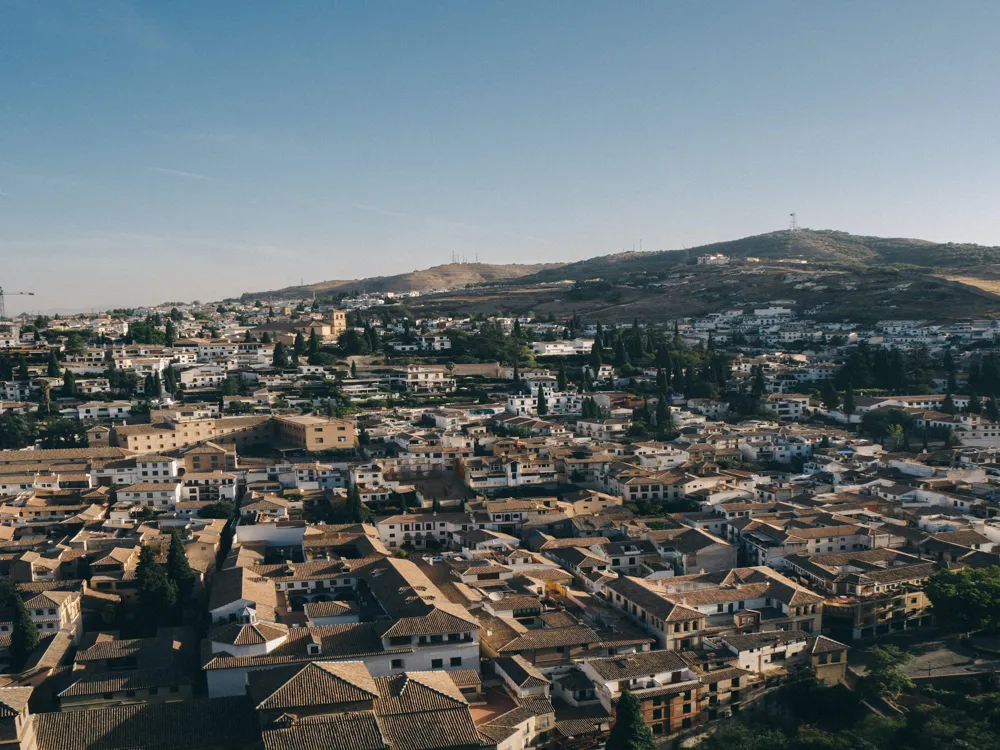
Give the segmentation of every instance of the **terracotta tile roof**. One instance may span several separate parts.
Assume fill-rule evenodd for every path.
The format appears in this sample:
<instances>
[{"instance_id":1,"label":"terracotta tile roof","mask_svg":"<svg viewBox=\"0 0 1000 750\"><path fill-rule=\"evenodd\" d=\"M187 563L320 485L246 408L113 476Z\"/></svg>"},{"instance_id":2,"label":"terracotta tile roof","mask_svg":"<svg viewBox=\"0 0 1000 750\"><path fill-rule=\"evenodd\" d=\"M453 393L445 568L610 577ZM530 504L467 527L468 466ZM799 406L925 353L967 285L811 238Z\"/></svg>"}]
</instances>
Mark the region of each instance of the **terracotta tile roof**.
<instances>
[{"instance_id":1,"label":"terracotta tile roof","mask_svg":"<svg viewBox=\"0 0 1000 750\"><path fill-rule=\"evenodd\" d=\"M400 618L381 635L385 638L389 638L401 636L428 635L447 633L469 632L480 629L468 614L466 618L461 618L436 607L424 616Z\"/></svg>"},{"instance_id":2,"label":"terracotta tile roof","mask_svg":"<svg viewBox=\"0 0 1000 750\"><path fill-rule=\"evenodd\" d=\"M523 688L544 686L552 682L536 668L519 655L516 654L512 657L501 657L496 660L495 666L505 674L518 686Z\"/></svg>"},{"instance_id":3,"label":"terracotta tile roof","mask_svg":"<svg viewBox=\"0 0 1000 750\"><path fill-rule=\"evenodd\" d=\"M107 448L90 447L86 448L66 449L41 449L29 451L0 451L0 463L16 463L29 462L33 463L45 460L88 459L92 458L113 459L122 458L130 454L126 450L119 448Z\"/></svg>"},{"instance_id":4,"label":"terracotta tile roof","mask_svg":"<svg viewBox=\"0 0 1000 750\"><path fill-rule=\"evenodd\" d=\"M225 643L236 646L257 645L278 639L288 634L288 627L283 624L260 622L246 624L236 623L224 625L210 632L208 638L217 643Z\"/></svg>"},{"instance_id":5,"label":"terracotta tile roof","mask_svg":"<svg viewBox=\"0 0 1000 750\"><path fill-rule=\"evenodd\" d=\"M265 750L315 750L320 747L326 750L387 750L387 745L373 711L361 711L291 718L286 721L279 720L275 727L262 731L262 739Z\"/></svg>"},{"instance_id":6,"label":"terracotta tile roof","mask_svg":"<svg viewBox=\"0 0 1000 750\"><path fill-rule=\"evenodd\" d=\"M0 718L9 718L17 715L27 707L29 699L32 693L34 688L30 687L4 687L0 688Z\"/></svg>"},{"instance_id":7,"label":"terracotta tile roof","mask_svg":"<svg viewBox=\"0 0 1000 750\"><path fill-rule=\"evenodd\" d=\"M203 669L223 669L290 664L313 660L317 658L336 659L360 658L368 655L412 652L411 648L384 650L379 629L384 626L371 623L361 623L314 627L289 627L287 640L265 655L235 656L227 652L211 653L209 648L211 644L210 638L203 641ZM309 644L319 644L320 655L309 654Z\"/></svg>"},{"instance_id":8,"label":"terracotta tile roof","mask_svg":"<svg viewBox=\"0 0 1000 750\"><path fill-rule=\"evenodd\" d=\"M822 635L815 637L811 651L814 653L826 653L844 651L848 650L848 646Z\"/></svg>"},{"instance_id":9,"label":"terracotta tile roof","mask_svg":"<svg viewBox=\"0 0 1000 750\"><path fill-rule=\"evenodd\" d=\"M130 690L146 689L154 687L164 687L192 683L192 679L171 668L162 668L158 669L145 669L117 672L100 672L86 675L58 694L62 697L73 697L86 696Z\"/></svg>"},{"instance_id":10,"label":"terracotta tile roof","mask_svg":"<svg viewBox=\"0 0 1000 750\"><path fill-rule=\"evenodd\" d=\"M602 679L609 681L616 680L624 680L658 673L679 671L684 669L688 666L676 651L656 650L606 658L589 660L588 663Z\"/></svg>"},{"instance_id":11,"label":"terracotta tile roof","mask_svg":"<svg viewBox=\"0 0 1000 750\"><path fill-rule=\"evenodd\" d=\"M481 678L480 673L476 670L450 670L445 672L458 688L467 687L477 687L481 685Z\"/></svg>"},{"instance_id":12,"label":"terracotta tile roof","mask_svg":"<svg viewBox=\"0 0 1000 750\"><path fill-rule=\"evenodd\" d=\"M256 710L289 709L311 706L323 706L371 701L378 697L376 685L363 662L310 662L303 665L293 665L249 672L247 676L249 695Z\"/></svg>"},{"instance_id":13,"label":"terracotta tile roof","mask_svg":"<svg viewBox=\"0 0 1000 750\"><path fill-rule=\"evenodd\" d=\"M232 568L220 571L214 576L208 606L210 610L220 608L240 600L245 599L272 609L277 606L277 596L273 581L255 575L252 571L245 568Z\"/></svg>"},{"instance_id":14,"label":"terracotta tile roof","mask_svg":"<svg viewBox=\"0 0 1000 750\"><path fill-rule=\"evenodd\" d=\"M353 602L331 601L325 602L311 602L304 605L304 612L308 618L342 616L358 611L358 605Z\"/></svg>"},{"instance_id":15,"label":"terracotta tile roof","mask_svg":"<svg viewBox=\"0 0 1000 750\"><path fill-rule=\"evenodd\" d=\"M515 638L499 649L500 653L511 653L526 650L576 646L599 643L600 639L592 629L582 625L578 626L529 630Z\"/></svg>"},{"instance_id":16,"label":"terracotta tile roof","mask_svg":"<svg viewBox=\"0 0 1000 750\"><path fill-rule=\"evenodd\" d=\"M168 703L134 704L101 709L37 714L35 720L37 750L121 750L125 748L141 748L145 750L194 750L255 744L259 735L249 702L243 697L222 698Z\"/></svg>"}]
</instances>

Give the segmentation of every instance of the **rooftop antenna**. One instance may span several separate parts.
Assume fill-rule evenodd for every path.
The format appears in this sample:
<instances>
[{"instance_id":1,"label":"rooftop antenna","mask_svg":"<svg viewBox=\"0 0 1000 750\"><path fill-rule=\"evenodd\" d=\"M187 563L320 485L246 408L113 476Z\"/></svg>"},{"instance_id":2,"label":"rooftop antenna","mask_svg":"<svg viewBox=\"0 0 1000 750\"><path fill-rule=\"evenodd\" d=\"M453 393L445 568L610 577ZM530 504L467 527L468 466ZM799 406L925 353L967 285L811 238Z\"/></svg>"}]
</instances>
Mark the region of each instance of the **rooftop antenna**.
<instances>
[{"instance_id":1,"label":"rooftop antenna","mask_svg":"<svg viewBox=\"0 0 1000 750\"><path fill-rule=\"evenodd\" d=\"M797 232L799 228L796 218L796 213L792 212L790 215L790 225L789 230L792 232Z\"/></svg>"}]
</instances>

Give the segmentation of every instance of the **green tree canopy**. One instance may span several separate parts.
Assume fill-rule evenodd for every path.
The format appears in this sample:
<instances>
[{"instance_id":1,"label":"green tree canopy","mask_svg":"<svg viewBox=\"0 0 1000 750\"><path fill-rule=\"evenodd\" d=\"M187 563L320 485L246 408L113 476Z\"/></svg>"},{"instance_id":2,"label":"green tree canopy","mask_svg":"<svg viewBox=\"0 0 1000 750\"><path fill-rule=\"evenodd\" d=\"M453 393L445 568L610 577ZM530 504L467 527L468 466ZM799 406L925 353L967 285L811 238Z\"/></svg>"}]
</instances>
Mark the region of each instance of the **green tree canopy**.
<instances>
[{"instance_id":1,"label":"green tree canopy","mask_svg":"<svg viewBox=\"0 0 1000 750\"><path fill-rule=\"evenodd\" d=\"M986 629L993 630L1000 629L1000 566L991 566L979 569L943 570L935 572L925 584L924 589L934 608L935 615L943 624L963 632L969 632Z\"/></svg>"},{"instance_id":2,"label":"green tree canopy","mask_svg":"<svg viewBox=\"0 0 1000 750\"><path fill-rule=\"evenodd\" d=\"M872 646L864 651L867 657L866 673L859 681L858 688L861 694L870 698L882 697L895 698L905 690L912 689L913 683L900 669L901 665L913 658L894 644Z\"/></svg>"},{"instance_id":3,"label":"green tree canopy","mask_svg":"<svg viewBox=\"0 0 1000 750\"><path fill-rule=\"evenodd\" d=\"M165 570L156 562L154 550L148 544L142 544L135 577L139 606L139 618L148 631L153 631L157 628L171 623L178 595L177 585L169 578Z\"/></svg>"}]
</instances>

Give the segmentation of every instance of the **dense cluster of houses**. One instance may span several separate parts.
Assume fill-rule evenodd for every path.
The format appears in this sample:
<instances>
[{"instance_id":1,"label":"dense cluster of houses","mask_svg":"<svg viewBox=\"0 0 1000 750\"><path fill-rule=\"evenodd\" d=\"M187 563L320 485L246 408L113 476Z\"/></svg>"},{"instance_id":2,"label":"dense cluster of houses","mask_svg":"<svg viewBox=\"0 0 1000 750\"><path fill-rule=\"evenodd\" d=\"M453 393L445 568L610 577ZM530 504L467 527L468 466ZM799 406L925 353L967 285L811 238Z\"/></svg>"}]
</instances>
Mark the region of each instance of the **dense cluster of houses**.
<instances>
[{"instance_id":1,"label":"dense cluster of houses","mask_svg":"<svg viewBox=\"0 0 1000 750\"><path fill-rule=\"evenodd\" d=\"M770 686L812 675L831 684L846 680L848 648L900 632L934 627L935 617L922 585L940 567L1000 565L998 499L1000 427L981 415L941 412L944 393L859 397L851 414L827 407L803 391L832 378L836 365L799 355L758 354L734 360L734 378L764 374L768 418L726 422L727 404L666 393L651 398L630 387L657 374L598 367L599 386L584 395L553 369L416 363L390 368L362 361L360 377L335 366L301 365L292 374L272 366L273 346L311 337L328 341L346 330L346 316L329 310L276 320L247 304L242 311L271 344L231 337L194 338L197 318L181 315L171 346L123 345L63 354L59 362L85 380L109 368L146 375L176 367L185 388L137 415L137 399L65 399L60 411L86 423L90 447L0 451L0 573L16 583L41 641L26 663L10 671L14 613L0 612L0 661L9 666L0 693L7 744L25 750L70 748L341 748L409 750L602 746L623 691L634 694L656 738L680 738L753 705ZM136 606L139 557L147 546L163 564L175 532L183 543L206 625L185 621L136 638L121 615ZM718 343L737 333L780 342L804 331L792 311L780 303L683 322L676 335ZM952 430L959 439L941 448L901 452L857 435L851 423L878 408L905 410L917 423ZM810 337L839 335L901 346L975 337L994 326L935 327L896 321L870 331L811 328ZM388 346L402 353L447 352L450 321L427 321L418 336L400 328ZM636 410L655 408L657 397L670 400L671 440L653 439L632 430ZM587 355L594 341L583 337L535 341L535 357ZM325 417L308 387L333 380L353 414ZM25 379L2 383L8 410L47 383L39 365ZM254 382L252 395L212 397L230 377ZM455 393L469 379L490 385L486 398L459 398ZM25 354L41 343L8 330L7 349ZM87 320L89 328L121 336L122 320ZM375 405L395 393L417 399Z\"/></svg>"}]
</instances>

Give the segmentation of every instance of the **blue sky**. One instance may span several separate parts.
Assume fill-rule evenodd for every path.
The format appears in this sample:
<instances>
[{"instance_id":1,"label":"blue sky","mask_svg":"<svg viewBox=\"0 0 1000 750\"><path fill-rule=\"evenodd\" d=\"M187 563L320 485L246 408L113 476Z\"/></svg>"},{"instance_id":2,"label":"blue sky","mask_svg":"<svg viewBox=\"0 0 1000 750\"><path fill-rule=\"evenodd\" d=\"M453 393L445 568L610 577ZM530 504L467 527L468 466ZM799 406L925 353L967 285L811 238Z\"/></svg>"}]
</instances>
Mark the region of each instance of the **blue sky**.
<instances>
[{"instance_id":1,"label":"blue sky","mask_svg":"<svg viewBox=\"0 0 1000 750\"><path fill-rule=\"evenodd\" d=\"M572 260L629 248L672 249L784 228L792 210L804 226L1000 245L999 44L1000 2L903 0L810 2L793 1L519 2L411 2L129 2L0 0L0 286L33 290L32 310L224 297L306 281L396 273L448 262L453 252L497 263Z\"/></svg>"}]
</instances>

